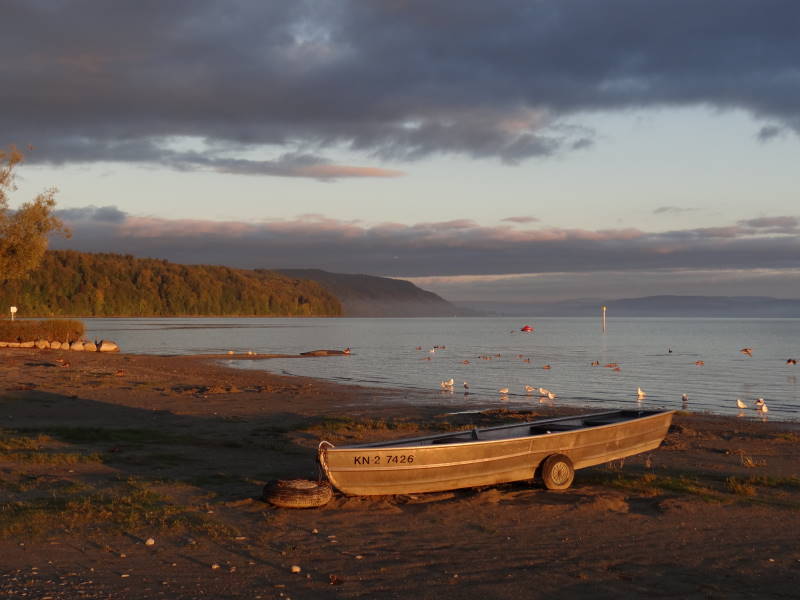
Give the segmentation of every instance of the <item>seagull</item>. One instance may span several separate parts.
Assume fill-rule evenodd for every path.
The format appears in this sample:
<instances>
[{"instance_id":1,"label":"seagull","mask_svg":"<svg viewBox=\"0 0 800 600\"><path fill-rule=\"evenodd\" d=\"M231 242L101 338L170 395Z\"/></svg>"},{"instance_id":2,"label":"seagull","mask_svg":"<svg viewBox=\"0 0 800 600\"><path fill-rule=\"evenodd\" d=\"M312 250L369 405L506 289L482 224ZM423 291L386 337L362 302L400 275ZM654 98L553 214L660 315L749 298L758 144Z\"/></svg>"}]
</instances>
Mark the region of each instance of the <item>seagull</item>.
<instances>
[{"instance_id":1,"label":"seagull","mask_svg":"<svg viewBox=\"0 0 800 600\"><path fill-rule=\"evenodd\" d=\"M529 385L525 385L524 388L526 392L527 393L529 394L533 392L537 388L533 388L535 387Z\"/></svg>"},{"instance_id":2,"label":"seagull","mask_svg":"<svg viewBox=\"0 0 800 600\"><path fill-rule=\"evenodd\" d=\"M543 365L542 369L548 370L551 369L551 366L548 364L544 365Z\"/></svg>"},{"instance_id":3,"label":"seagull","mask_svg":"<svg viewBox=\"0 0 800 600\"><path fill-rule=\"evenodd\" d=\"M765 402L763 398L757 398L754 403L754 405L758 408L759 408L765 405Z\"/></svg>"},{"instance_id":4,"label":"seagull","mask_svg":"<svg viewBox=\"0 0 800 600\"><path fill-rule=\"evenodd\" d=\"M645 398L647 394L639 387L637 387L637 397L640 401L641 400Z\"/></svg>"},{"instance_id":5,"label":"seagull","mask_svg":"<svg viewBox=\"0 0 800 600\"><path fill-rule=\"evenodd\" d=\"M469 390L469 386L468 382L463 382L463 386L466 393L467 390Z\"/></svg>"},{"instance_id":6,"label":"seagull","mask_svg":"<svg viewBox=\"0 0 800 600\"><path fill-rule=\"evenodd\" d=\"M550 392L548 389L541 387L539 387L538 390L541 396L546 396L551 393Z\"/></svg>"},{"instance_id":7,"label":"seagull","mask_svg":"<svg viewBox=\"0 0 800 600\"><path fill-rule=\"evenodd\" d=\"M552 392L548 392L546 395L549 400L554 400L557 396L556 394Z\"/></svg>"},{"instance_id":8,"label":"seagull","mask_svg":"<svg viewBox=\"0 0 800 600\"><path fill-rule=\"evenodd\" d=\"M509 389L506 387L498 389L498 392L503 395L507 395L509 393Z\"/></svg>"},{"instance_id":9,"label":"seagull","mask_svg":"<svg viewBox=\"0 0 800 600\"><path fill-rule=\"evenodd\" d=\"M689 398L688 399L688 394L684 393L683 393L681 398L683 403L687 403Z\"/></svg>"},{"instance_id":10,"label":"seagull","mask_svg":"<svg viewBox=\"0 0 800 600\"><path fill-rule=\"evenodd\" d=\"M747 408L747 406L742 400L737 398L736 402L739 409L743 409Z\"/></svg>"},{"instance_id":11,"label":"seagull","mask_svg":"<svg viewBox=\"0 0 800 600\"><path fill-rule=\"evenodd\" d=\"M794 365L798 364L797 363L797 360L792 358L790 358L786 360L786 364L789 365L789 364Z\"/></svg>"},{"instance_id":12,"label":"seagull","mask_svg":"<svg viewBox=\"0 0 800 600\"><path fill-rule=\"evenodd\" d=\"M756 402L756 410L763 413L767 413L768 412L768 408L765 402L764 402L762 398L759 398Z\"/></svg>"},{"instance_id":13,"label":"seagull","mask_svg":"<svg viewBox=\"0 0 800 600\"><path fill-rule=\"evenodd\" d=\"M752 357L752 348L746 347L747 348L742 348L740 351L740 353L744 354L750 357Z\"/></svg>"},{"instance_id":14,"label":"seagull","mask_svg":"<svg viewBox=\"0 0 800 600\"><path fill-rule=\"evenodd\" d=\"M599 361L595 360L596 361L592 361L591 366L599 366Z\"/></svg>"}]
</instances>

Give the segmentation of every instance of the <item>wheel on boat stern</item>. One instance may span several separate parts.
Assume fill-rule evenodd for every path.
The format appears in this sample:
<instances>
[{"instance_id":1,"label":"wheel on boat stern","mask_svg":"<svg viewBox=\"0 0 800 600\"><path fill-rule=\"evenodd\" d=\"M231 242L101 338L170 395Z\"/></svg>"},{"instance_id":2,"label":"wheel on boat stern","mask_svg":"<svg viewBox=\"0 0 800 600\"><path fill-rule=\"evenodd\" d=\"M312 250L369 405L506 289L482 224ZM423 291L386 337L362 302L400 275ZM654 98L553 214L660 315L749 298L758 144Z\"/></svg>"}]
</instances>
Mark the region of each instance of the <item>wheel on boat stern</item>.
<instances>
[{"instance_id":1,"label":"wheel on boat stern","mask_svg":"<svg viewBox=\"0 0 800 600\"><path fill-rule=\"evenodd\" d=\"M574 479L574 469L572 461L568 456L561 454L554 454L549 456L542 462L541 469L541 476L546 488L550 490L564 490L570 487Z\"/></svg>"}]
</instances>

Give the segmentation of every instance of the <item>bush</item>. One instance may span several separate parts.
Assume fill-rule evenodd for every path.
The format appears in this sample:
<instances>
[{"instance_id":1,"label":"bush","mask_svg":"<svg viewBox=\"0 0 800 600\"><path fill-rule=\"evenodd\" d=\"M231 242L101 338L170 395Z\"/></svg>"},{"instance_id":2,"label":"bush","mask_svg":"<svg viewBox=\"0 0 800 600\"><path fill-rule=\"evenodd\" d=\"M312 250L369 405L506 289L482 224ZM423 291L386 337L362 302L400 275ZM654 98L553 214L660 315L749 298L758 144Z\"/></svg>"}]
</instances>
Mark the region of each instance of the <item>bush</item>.
<instances>
[{"instance_id":1,"label":"bush","mask_svg":"<svg viewBox=\"0 0 800 600\"><path fill-rule=\"evenodd\" d=\"M62 319L56 320L18 320L14 321L6 320L0 321L0 341L15 342L34 341L38 339L44 339L50 341L75 341L83 338L85 330L84 325L81 321Z\"/></svg>"}]
</instances>

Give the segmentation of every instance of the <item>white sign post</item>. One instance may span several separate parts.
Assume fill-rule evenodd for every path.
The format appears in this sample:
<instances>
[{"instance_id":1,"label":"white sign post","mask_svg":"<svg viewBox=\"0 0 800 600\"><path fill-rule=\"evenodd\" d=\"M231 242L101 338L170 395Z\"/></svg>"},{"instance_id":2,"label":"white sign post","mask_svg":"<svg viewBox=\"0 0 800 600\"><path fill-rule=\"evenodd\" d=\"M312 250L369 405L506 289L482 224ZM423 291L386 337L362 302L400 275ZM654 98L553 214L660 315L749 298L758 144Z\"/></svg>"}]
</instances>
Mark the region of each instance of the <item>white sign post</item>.
<instances>
[{"instance_id":1,"label":"white sign post","mask_svg":"<svg viewBox=\"0 0 800 600\"><path fill-rule=\"evenodd\" d=\"M14 320L16 312L17 312L17 307L15 306L11 306L10 308L11 318L12 322Z\"/></svg>"}]
</instances>

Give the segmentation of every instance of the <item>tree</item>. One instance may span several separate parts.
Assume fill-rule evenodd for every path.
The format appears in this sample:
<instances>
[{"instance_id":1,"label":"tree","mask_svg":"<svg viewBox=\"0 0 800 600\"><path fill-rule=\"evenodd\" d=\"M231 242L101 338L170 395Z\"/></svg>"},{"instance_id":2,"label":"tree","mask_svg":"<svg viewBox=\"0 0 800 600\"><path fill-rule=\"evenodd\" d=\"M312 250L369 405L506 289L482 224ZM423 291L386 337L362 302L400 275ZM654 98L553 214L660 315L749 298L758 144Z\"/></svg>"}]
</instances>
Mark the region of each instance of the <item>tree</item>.
<instances>
[{"instance_id":1,"label":"tree","mask_svg":"<svg viewBox=\"0 0 800 600\"><path fill-rule=\"evenodd\" d=\"M56 189L51 189L40 194L32 201L23 204L16 210L10 210L8 194L16 189L14 185L14 172L16 167L24 161L24 154L12 145L8 150L0 150L0 283L20 280L40 264L48 245L48 236L52 233L61 233L69 238L70 232L54 214Z\"/></svg>"}]
</instances>

